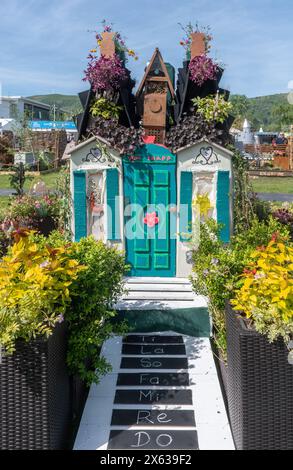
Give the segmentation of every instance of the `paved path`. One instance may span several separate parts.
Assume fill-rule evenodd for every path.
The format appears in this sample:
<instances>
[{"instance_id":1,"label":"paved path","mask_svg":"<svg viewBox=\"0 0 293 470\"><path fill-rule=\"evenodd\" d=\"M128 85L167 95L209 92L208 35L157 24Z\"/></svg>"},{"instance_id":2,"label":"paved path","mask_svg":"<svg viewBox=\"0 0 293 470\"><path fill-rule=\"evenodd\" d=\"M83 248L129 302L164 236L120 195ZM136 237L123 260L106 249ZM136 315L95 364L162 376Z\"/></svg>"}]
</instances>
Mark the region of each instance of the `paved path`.
<instances>
[{"instance_id":1,"label":"paved path","mask_svg":"<svg viewBox=\"0 0 293 470\"><path fill-rule=\"evenodd\" d=\"M9 189L0 189L0 196L10 196L12 195L17 193L13 190Z\"/></svg>"},{"instance_id":2,"label":"paved path","mask_svg":"<svg viewBox=\"0 0 293 470\"><path fill-rule=\"evenodd\" d=\"M210 450L234 449L233 443L210 344L209 338L196 338L177 334L173 332L164 333L130 334L125 338L115 337L107 341L102 348L102 352L114 369L102 379L100 384L91 386L75 443L74 449L87 450L103 450L107 449L132 450L187 450L191 449Z\"/></svg>"},{"instance_id":3,"label":"paved path","mask_svg":"<svg viewBox=\"0 0 293 470\"><path fill-rule=\"evenodd\" d=\"M258 198L264 201L270 201L289 202L293 202L293 194L275 193L257 193Z\"/></svg>"}]
</instances>

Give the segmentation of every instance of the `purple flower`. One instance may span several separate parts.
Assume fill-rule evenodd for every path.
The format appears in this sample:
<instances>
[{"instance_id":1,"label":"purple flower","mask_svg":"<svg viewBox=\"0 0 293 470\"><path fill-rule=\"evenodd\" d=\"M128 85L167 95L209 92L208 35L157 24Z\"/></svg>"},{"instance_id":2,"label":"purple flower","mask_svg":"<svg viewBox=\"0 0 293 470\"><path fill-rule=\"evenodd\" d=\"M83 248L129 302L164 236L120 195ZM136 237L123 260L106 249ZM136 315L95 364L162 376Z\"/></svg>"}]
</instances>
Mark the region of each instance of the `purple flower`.
<instances>
[{"instance_id":1,"label":"purple flower","mask_svg":"<svg viewBox=\"0 0 293 470\"><path fill-rule=\"evenodd\" d=\"M93 91L102 90L115 90L119 88L121 81L127 78L127 75L122 63L117 55L109 58L104 56L98 58L89 56L89 61L87 69L85 71L85 75L84 80L88 80L92 84Z\"/></svg>"},{"instance_id":2,"label":"purple flower","mask_svg":"<svg viewBox=\"0 0 293 470\"><path fill-rule=\"evenodd\" d=\"M219 264L219 259L215 258L212 258L211 260L211 264L216 266L217 265Z\"/></svg>"},{"instance_id":3,"label":"purple flower","mask_svg":"<svg viewBox=\"0 0 293 470\"><path fill-rule=\"evenodd\" d=\"M202 86L205 81L210 80L215 80L218 68L217 64L214 63L212 59L203 54L204 55L196 56L189 62L190 79L199 86Z\"/></svg>"},{"instance_id":4,"label":"purple flower","mask_svg":"<svg viewBox=\"0 0 293 470\"><path fill-rule=\"evenodd\" d=\"M48 260L45 261L40 264L41 269L42 268L48 267L49 263L50 264Z\"/></svg>"},{"instance_id":5,"label":"purple flower","mask_svg":"<svg viewBox=\"0 0 293 470\"><path fill-rule=\"evenodd\" d=\"M209 271L210 270L207 269L203 270L203 272L204 276L208 276L209 275Z\"/></svg>"},{"instance_id":6,"label":"purple flower","mask_svg":"<svg viewBox=\"0 0 293 470\"><path fill-rule=\"evenodd\" d=\"M57 318L58 323L62 323L64 321L64 317L63 314L60 314Z\"/></svg>"}]
</instances>

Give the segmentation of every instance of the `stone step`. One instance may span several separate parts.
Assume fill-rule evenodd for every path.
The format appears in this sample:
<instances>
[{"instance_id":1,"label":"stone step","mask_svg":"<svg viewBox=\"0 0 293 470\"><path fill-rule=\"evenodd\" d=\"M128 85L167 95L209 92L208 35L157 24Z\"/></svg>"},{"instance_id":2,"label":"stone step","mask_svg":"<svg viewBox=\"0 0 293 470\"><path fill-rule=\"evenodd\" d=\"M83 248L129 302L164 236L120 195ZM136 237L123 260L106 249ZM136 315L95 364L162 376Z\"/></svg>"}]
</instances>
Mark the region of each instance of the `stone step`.
<instances>
[{"instance_id":1,"label":"stone step","mask_svg":"<svg viewBox=\"0 0 293 470\"><path fill-rule=\"evenodd\" d=\"M134 311L143 310L149 310L147 311L156 310L168 310L193 309L203 309L201 308L207 309L207 303L206 299L202 296L195 296L193 300L158 300L151 300L147 299L145 300L141 300L127 299L121 300L113 307L117 310L136 310Z\"/></svg>"},{"instance_id":2,"label":"stone step","mask_svg":"<svg viewBox=\"0 0 293 470\"><path fill-rule=\"evenodd\" d=\"M169 301L173 300L178 301L188 301L186 300L192 301L194 298L194 292L172 292L164 290L159 292L155 291L130 291L127 295L122 298L125 300L164 300Z\"/></svg>"},{"instance_id":3,"label":"stone step","mask_svg":"<svg viewBox=\"0 0 293 470\"><path fill-rule=\"evenodd\" d=\"M190 283L189 279L185 278L165 277L126 277L125 280L128 284L173 284L171 285L177 284L181 284L190 285Z\"/></svg>"},{"instance_id":4,"label":"stone step","mask_svg":"<svg viewBox=\"0 0 293 470\"><path fill-rule=\"evenodd\" d=\"M163 284L141 283L143 284L135 283L126 283L125 287L128 291L135 292L141 292L139 291L148 292L148 291L155 292L192 292L192 288L191 285L185 284L178 284L180 283L172 284Z\"/></svg>"},{"instance_id":5,"label":"stone step","mask_svg":"<svg viewBox=\"0 0 293 470\"><path fill-rule=\"evenodd\" d=\"M157 369L158 361L164 361L166 366L167 355L163 358L139 355L140 359L152 361L151 369L139 369L136 357L126 357L123 353L126 338L116 337L111 338L104 343L101 353L113 367L113 371L103 376L98 384L92 384L80 423L74 446L74 450L106 450L115 449L131 451L139 446L144 450L161 450L168 451L173 449L230 450L234 449L232 438L209 339L205 337L193 337L179 334L172 330L170 331L155 331L148 333L157 340L157 347L161 347L161 343L168 343L170 336L181 338L185 351L185 358L181 357L188 366L184 372L175 370L165 371ZM127 361L134 369L126 369L121 366ZM142 332L136 334L136 339L144 338L146 334Z\"/></svg>"}]
</instances>

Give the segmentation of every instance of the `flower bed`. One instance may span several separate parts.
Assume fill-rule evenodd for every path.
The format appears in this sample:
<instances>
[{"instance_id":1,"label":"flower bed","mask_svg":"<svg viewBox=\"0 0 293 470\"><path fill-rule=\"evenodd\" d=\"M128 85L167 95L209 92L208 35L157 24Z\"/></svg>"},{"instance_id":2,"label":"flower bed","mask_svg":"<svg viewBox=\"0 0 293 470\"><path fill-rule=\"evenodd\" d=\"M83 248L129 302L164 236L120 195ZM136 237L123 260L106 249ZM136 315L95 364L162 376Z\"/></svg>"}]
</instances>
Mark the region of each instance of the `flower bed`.
<instances>
[{"instance_id":1,"label":"flower bed","mask_svg":"<svg viewBox=\"0 0 293 470\"><path fill-rule=\"evenodd\" d=\"M15 198L8 209L8 213L4 219L1 227L5 234L9 237L12 232L22 227L30 229L34 229L45 235L49 235L53 230L57 228L60 209L60 197L53 195L46 195L37 197L29 195L26 195L21 197Z\"/></svg>"}]
</instances>

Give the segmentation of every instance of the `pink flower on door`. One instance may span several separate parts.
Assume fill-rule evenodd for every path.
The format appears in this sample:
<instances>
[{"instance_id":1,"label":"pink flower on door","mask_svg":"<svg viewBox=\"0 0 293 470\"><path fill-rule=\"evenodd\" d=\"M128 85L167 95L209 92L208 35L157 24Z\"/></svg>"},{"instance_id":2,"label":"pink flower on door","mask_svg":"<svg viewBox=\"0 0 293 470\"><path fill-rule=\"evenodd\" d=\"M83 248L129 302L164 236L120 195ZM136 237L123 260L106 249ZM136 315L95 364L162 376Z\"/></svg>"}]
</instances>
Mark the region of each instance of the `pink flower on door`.
<instances>
[{"instance_id":1,"label":"pink flower on door","mask_svg":"<svg viewBox=\"0 0 293 470\"><path fill-rule=\"evenodd\" d=\"M159 217L158 219L157 215L155 211L151 213L147 213L143 220L146 225L151 228L152 228L159 223Z\"/></svg>"}]
</instances>

